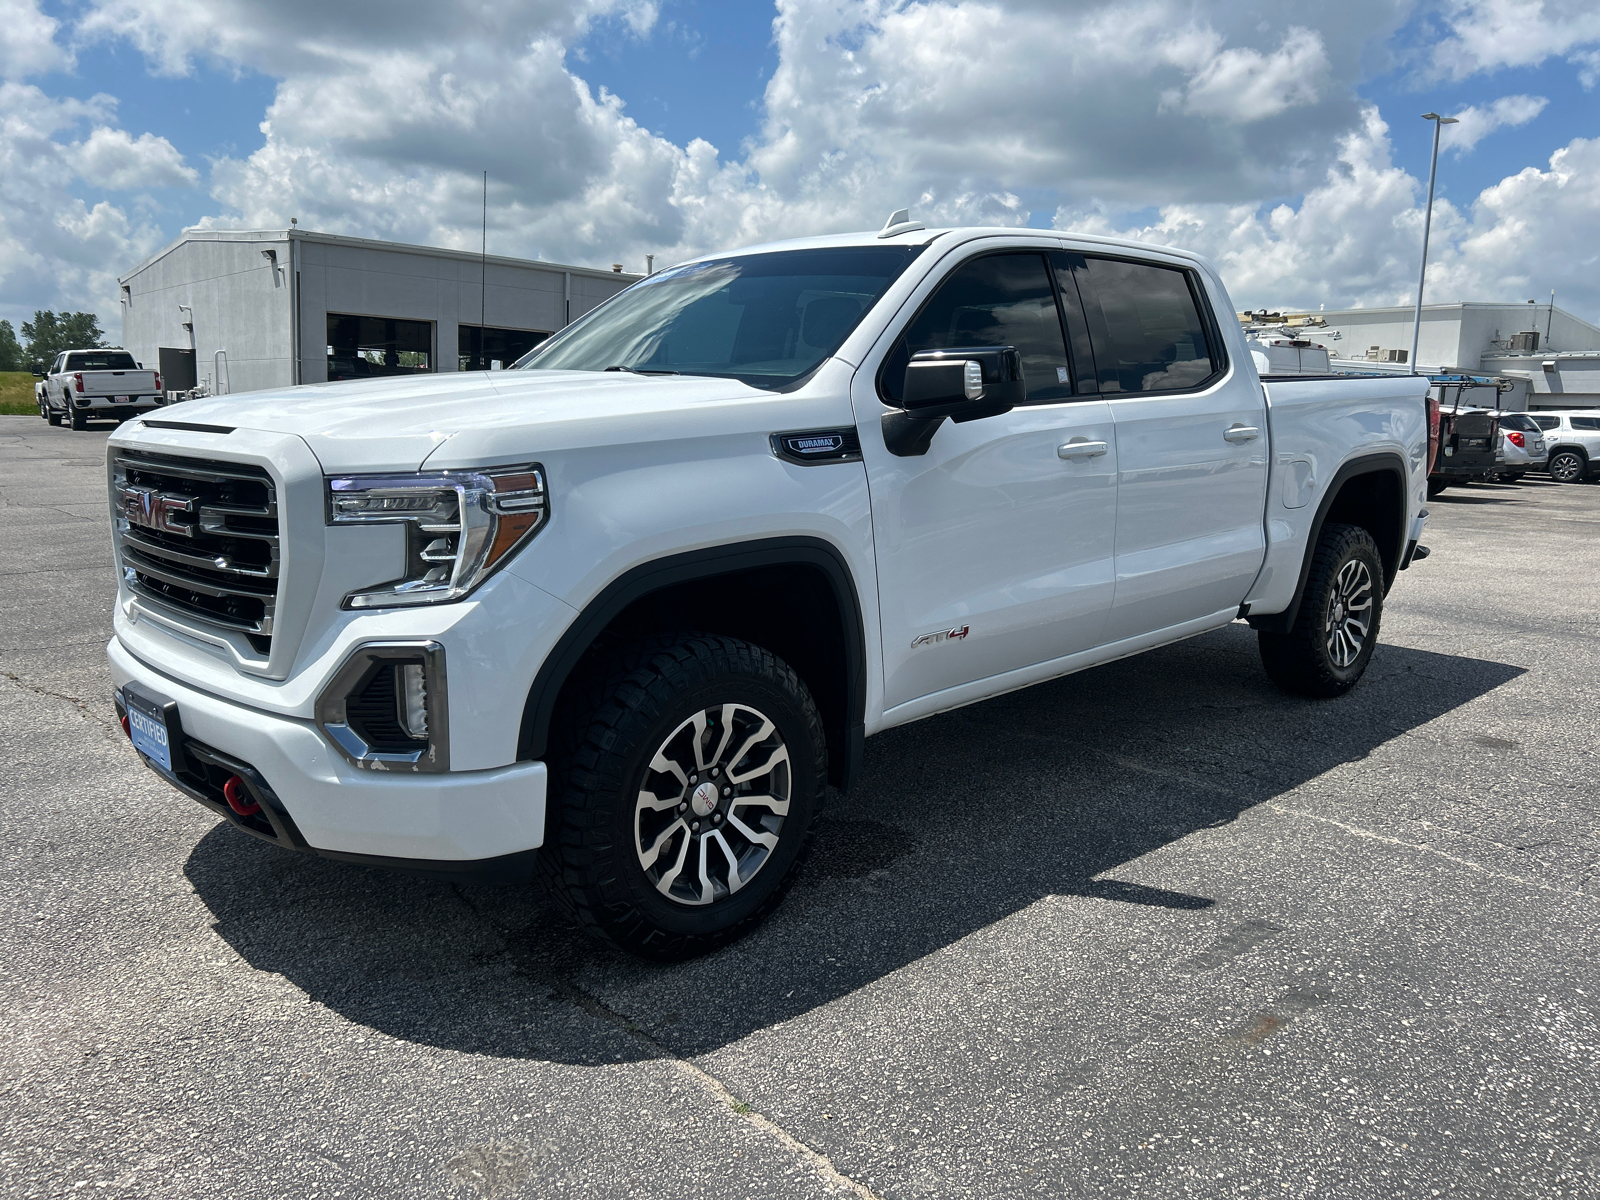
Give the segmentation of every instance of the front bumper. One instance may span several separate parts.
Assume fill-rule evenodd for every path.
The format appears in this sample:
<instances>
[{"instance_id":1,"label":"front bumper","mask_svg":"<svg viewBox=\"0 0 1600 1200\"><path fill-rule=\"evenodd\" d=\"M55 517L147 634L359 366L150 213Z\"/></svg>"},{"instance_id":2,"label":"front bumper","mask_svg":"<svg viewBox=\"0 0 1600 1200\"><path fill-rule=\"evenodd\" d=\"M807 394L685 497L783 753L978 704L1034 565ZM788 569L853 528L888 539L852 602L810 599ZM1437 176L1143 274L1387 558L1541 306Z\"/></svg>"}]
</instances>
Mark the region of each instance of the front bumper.
<instances>
[{"instance_id":1,"label":"front bumper","mask_svg":"<svg viewBox=\"0 0 1600 1200\"><path fill-rule=\"evenodd\" d=\"M310 722L250 708L190 687L144 663L114 638L107 648L120 716L122 688L130 682L176 703L180 730L172 731L184 765L174 758L174 775L150 766L175 786L250 833L291 849L404 870L464 878L525 876L533 852L543 841L547 772L542 762L521 762L495 769L418 774L364 770L350 765ZM240 775L263 811L246 818L223 802L218 781L230 772Z\"/></svg>"}]
</instances>

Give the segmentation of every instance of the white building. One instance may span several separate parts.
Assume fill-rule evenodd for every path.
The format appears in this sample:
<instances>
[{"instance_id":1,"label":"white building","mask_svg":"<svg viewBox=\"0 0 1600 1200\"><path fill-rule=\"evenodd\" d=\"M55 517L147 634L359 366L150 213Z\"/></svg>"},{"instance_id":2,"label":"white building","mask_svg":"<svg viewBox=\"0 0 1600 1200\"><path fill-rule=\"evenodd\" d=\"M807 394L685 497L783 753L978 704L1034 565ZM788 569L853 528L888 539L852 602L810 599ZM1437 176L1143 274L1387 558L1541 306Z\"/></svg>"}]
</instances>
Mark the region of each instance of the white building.
<instances>
[{"instance_id":1,"label":"white building","mask_svg":"<svg viewBox=\"0 0 1600 1200\"><path fill-rule=\"evenodd\" d=\"M1454 371L1502 376L1521 384L1506 396L1507 407L1555 408L1600 406L1600 328L1551 304L1459 303L1424 305L1418 345L1418 369L1428 373ZM1331 350L1333 370L1377 370L1408 371L1415 308L1397 307L1282 313L1288 323L1312 322L1303 335Z\"/></svg>"},{"instance_id":2,"label":"white building","mask_svg":"<svg viewBox=\"0 0 1600 1200\"><path fill-rule=\"evenodd\" d=\"M637 275L320 233L293 229L268 231L190 230L121 278L122 345L148 366L164 362L169 390L194 385L181 376L190 368L219 392L240 392L359 376L480 369L514 361L534 345L635 281Z\"/></svg>"}]
</instances>

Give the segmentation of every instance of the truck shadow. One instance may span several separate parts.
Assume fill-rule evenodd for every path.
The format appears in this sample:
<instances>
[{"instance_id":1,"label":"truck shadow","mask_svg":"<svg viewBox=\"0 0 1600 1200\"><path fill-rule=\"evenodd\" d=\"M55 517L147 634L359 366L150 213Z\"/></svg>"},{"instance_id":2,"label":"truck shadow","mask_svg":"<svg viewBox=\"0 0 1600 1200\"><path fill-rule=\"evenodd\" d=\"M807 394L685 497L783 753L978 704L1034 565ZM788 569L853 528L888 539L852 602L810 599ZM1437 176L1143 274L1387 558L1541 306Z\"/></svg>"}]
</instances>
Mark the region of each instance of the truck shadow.
<instances>
[{"instance_id":1,"label":"truck shadow","mask_svg":"<svg viewBox=\"0 0 1600 1200\"><path fill-rule=\"evenodd\" d=\"M814 852L785 903L761 931L714 955L674 967L641 963L593 942L571 928L537 889L452 886L285 853L220 825L195 845L185 874L216 917L215 929L253 968L279 974L349 1020L407 1041L471 1053L594 1065L658 1054L629 1024L682 1055L706 1052L826 1004L1051 895L1084 895L1137 905L1200 911L1217 899L1102 878L1137 858L1205 827L1221 824L1500 686L1524 672L1507 664L1383 645L1358 693L1343 701L1309 702L1280 694L1259 671L1253 634L1237 624L1193 640L891 731L870 742L861 786L820 823Z\"/></svg>"}]
</instances>

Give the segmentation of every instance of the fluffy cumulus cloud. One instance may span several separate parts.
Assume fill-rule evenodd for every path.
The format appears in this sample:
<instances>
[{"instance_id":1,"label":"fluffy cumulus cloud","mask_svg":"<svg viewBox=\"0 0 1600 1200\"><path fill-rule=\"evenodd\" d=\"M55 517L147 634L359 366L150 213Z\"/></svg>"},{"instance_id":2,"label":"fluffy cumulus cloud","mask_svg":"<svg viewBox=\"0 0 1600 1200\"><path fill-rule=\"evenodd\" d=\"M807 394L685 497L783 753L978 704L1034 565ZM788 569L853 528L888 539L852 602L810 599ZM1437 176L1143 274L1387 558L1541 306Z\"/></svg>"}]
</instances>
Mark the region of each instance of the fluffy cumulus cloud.
<instances>
[{"instance_id":1,"label":"fluffy cumulus cloud","mask_svg":"<svg viewBox=\"0 0 1600 1200\"><path fill-rule=\"evenodd\" d=\"M281 228L295 215L303 227L443 245L477 245L481 170L489 170L492 249L587 264L665 262L714 248L797 234L873 226L905 204L927 223L1024 224L1061 202L1058 224L1194 245L1216 256L1243 302L1390 302L1409 288L1420 224L1418 181L1391 162L1386 126L1355 89L1374 62L1404 62L1392 36L1420 10L1409 0L1348 0L1334 16L1200 0L777 0L772 10L777 66L765 87L760 128L742 147L674 143L639 126L621 96L591 87L576 49L587 37L650 37L660 15L652 0L347 0L86 0L67 36L29 0L0 0L0 12L16 10L8 35L53 69L71 68L70 47L98 39L133 45L154 73L185 74L197 66L261 72L278 81L255 147L209 164L210 225ZM1585 226L1599 184L1588 143L1574 142L1547 165L1531 165L1459 212L1446 204L1436 216L1439 276L1486 295L1537 269L1543 213ZM1437 0L1420 20L1449 51L1430 57L1471 73L1564 58L1581 70L1600 47L1593 0ZM118 127L111 100L73 108L38 94L33 101L58 107L27 126L38 160L104 190L188 186L198 177L169 143ZM1518 94L1467 109L1447 144L1464 155L1491 131L1534 121L1545 101ZM97 213L126 227L125 270L145 235L121 208L70 203L58 194L47 221L66 231ZM1263 208L1263 196L1296 199Z\"/></svg>"},{"instance_id":2,"label":"fluffy cumulus cloud","mask_svg":"<svg viewBox=\"0 0 1600 1200\"><path fill-rule=\"evenodd\" d=\"M33 0L0 0L0 313L16 321L40 307L98 310L108 328L115 329L117 275L160 244L164 236L145 210L145 200L118 203L97 193L197 185L199 175L168 140L143 132L136 137L118 126L116 98L101 93L87 100L53 97L28 78L72 68L75 60L58 21L42 13Z\"/></svg>"},{"instance_id":3,"label":"fluffy cumulus cloud","mask_svg":"<svg viewBox=\"0 0 1600 1200\"><path fill-rule=\"evenodd\" d=\"M1375 109L1367 109L1361 126L1340 141L1339 161L1296 207L1285 203L1264 211L1253 205L1170 205L1152 222L1127 226L1097 212L1064 208L1056 214L1057 227L1196 249L1215 260L1239 306L1265 305L1307 308L1404 304L1413 300L1423 218L1424 184L1391 163L1388 128ZM1503 300L1554 288L1572 308L1594 317L1600 301L1600 140L1577 139L1550 157L1548 168L1530 167L1484 191L1465 212L1446 201L1436 201L1431 245L1428 294L1436 299Z\"/></svg>"},{"instance_id":4,"label":"fluffy cumulus cloud","mask_svg":"<svg viewBox=\"0 0 1600 1200\"><path fill-rule=\"evenodd\" d=\"M1536 118L1548 106L1547 98L1522 95L1502 97L1486 107L1470 106L1455 113L1457 124L1443 126L1441 133L1441 146L1460 155L1470 152L1482 138L1497 129L1524 125Z\"/></svg>"},{"instance_id":5,"label":"fluffy cumulus cloud","mask_svg":"<svg viewBox=\"0 0 1600 1200\"><path fill-rule=\"evenodd\" d=\"M191 184L199 178L169 143L145 133L136 139L114 126L116 102L103 94L86 101L52 98L32 83L0 82L0 314L19 319L42 307L95 310L113 331L117 275L162 243L163 234L147 216L105 199L86 199L74 193L75 184L119 189ZM87 136L69 140L87 127Z\"/></svg>"}]
</instances>

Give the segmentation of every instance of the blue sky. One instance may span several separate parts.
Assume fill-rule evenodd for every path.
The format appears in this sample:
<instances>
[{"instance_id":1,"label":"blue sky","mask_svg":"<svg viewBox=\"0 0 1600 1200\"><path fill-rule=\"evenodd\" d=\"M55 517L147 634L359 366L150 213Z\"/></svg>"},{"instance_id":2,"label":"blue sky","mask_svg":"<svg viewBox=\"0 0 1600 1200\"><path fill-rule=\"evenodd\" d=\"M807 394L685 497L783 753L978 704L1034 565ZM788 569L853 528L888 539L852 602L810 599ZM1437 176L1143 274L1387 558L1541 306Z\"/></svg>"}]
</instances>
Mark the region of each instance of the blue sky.
<instances>
[{"instance_id":1,"label":"blue sky","mask_svg":"<svg viewBox=\"0 0 1600 1200\"><path fill-rule=\"evenodd\" d=\"M334 6L316 0L3 0L23 17L7 33L9 100L46 141L32 159L5 162L0 205L0 317L48 305L107 309L117 275L191 223L282 226L294 214L308 227L439 244L476 243L476 161L491 166L491 247L564 261L640 265L767 237L871 225L905 202L934 222L1056 225L1190 245L1218 258L1240 303L1393 303L1409 286L1431 135L1421 112L1503 107L1472 150L1440 157L1439 285L1473 299L1558 291L1591 317L1600 317L1600 270L1581 250L1600 227L1591 162L1600 133L1600 23L1587 0L1544 0L1534 19L1513 0L1353 0L1329 15L1219 0L948 0L784 0L787 24L774 31L775 6L722 0L523 0L353 0ZM1504 180L1500 209L1474 209L1474 200ZM715 161L690 151L698 137L717 147ZM780 104L776 126L766 120L768 85ZM277 103L271 136L260 126Z\"/></svg>"}]
</instances>

